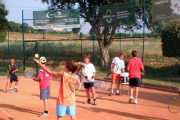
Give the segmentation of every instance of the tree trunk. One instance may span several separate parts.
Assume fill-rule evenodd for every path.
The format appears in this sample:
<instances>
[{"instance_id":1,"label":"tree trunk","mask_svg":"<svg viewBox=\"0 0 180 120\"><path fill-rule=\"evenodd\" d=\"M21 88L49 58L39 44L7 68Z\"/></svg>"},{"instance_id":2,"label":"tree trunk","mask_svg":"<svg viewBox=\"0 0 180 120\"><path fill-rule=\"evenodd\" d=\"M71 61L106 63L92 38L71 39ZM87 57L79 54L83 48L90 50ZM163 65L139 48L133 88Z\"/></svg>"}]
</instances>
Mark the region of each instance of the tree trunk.
<instances>
[{"instance_id":1,"label":"tree trunk","mask_svg":"<svg viewBox=\"0 0 180 120\"><path fill-rule=\"evenodd\" d=\"M101 62L102 66L107 68L108 66L109 68L109 61L110 63L109 56L109 47L100 46L101 56L102 54L101 59L102 57Z\"/></svg>"}]
</instances>

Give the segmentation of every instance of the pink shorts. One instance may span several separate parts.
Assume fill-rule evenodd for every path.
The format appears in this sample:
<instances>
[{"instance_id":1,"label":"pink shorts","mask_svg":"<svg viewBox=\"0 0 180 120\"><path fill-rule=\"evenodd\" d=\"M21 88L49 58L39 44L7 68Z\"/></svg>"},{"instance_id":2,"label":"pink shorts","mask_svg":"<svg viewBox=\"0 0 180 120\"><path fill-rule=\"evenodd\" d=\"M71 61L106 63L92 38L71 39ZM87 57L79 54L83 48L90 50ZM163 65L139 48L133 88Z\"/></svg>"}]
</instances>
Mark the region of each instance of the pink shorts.
<instances>
[{"instance_id":1,"label":"pink shorts","mask_svg":"<svg viewBox=\"0 0 180 120\"><path fill-rule=\"evenodd\" d=\"M112 80L120 80L120 74L112 73Z\"/></svg>"}]
</instances>

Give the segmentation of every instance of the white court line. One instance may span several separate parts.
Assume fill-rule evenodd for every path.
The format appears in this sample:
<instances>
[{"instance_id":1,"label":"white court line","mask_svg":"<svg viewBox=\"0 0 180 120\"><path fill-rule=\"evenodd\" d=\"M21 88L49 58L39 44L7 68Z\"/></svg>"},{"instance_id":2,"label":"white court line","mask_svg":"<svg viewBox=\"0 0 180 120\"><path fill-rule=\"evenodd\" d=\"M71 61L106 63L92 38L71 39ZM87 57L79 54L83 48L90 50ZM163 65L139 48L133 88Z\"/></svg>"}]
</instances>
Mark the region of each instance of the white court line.
<instances>
[{"instance_id":1,"label":"white court line","mask_svg":"<svg viewBox=\"0 0 180 120\"><path fill-rule=\"evenodd\" d=\"M13 118L15 117L13 117L8 113L1 108L0 109L0 110L10 117Z\"/></svg>"}]
</instances>

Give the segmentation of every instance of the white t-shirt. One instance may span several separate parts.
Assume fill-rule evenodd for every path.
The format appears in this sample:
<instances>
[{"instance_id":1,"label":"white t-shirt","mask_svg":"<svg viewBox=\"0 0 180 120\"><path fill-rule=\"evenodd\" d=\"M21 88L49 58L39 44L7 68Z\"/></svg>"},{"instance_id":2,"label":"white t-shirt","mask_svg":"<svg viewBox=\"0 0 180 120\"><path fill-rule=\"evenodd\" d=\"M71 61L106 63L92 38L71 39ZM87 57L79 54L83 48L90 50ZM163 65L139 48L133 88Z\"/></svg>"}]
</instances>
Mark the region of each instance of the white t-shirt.
<instances>
[{"instance_id":1,"label":"white t-shirt","mask_svg":"<svg viewBox=\"0 0 180 120\"><path fill-rule=\"evenodd\" d=\"M86 66L84 69L83 68L81 72L85 74L89 79L90 80L94 81L94 79L92 79L93 73L97 72L96 71L94 65L91 63L86 64ZM87 79L83 77L83 82L89 83L91 82L87 81Z\"/></svg>"},{"instance_id":2,"label":"white t-shirt","mask_svg":"<svg viewBox=\"0 0 180 120\"><path fill-rule=\"evenodd\" d=\"M121 73L121 69L125 68L125 64L123 60L122 61L119 57L115 57L112 62L113 64L117 64L119 66L117 71L116 71L113 73L120 74Z\"/></svg>"}]
</instances>

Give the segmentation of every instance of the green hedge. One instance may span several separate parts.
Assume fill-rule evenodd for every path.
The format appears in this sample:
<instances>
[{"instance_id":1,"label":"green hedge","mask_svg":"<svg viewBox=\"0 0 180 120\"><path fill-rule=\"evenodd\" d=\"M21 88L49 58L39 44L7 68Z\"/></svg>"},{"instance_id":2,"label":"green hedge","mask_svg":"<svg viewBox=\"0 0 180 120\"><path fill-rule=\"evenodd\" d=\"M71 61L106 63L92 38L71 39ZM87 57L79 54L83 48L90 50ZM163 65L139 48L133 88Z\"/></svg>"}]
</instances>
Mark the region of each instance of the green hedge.
<instances>
[{"instance_id":1,"label":"green hedge","mask_svg":"<svg viewBox=\"0 0 180 120\"><path fill-rule=\"evenodd\" d=\"M1 32L0 33L0 42L4 42L6 39L6 30L5 30Z\"/></svg>"},{"instance_id":2,"label":"green hedge","mask_svg":"<svg viewBox=\"0 0 180 120\"><path fill-rule=\"evenodd\" d=\"M163 55L167 57L171 57L180 58L180 22L178 21L175 21L171 22L166 26L162 32L162 40L161 38L162 43L162 47Z\"/></svg>"}]
</instances>

